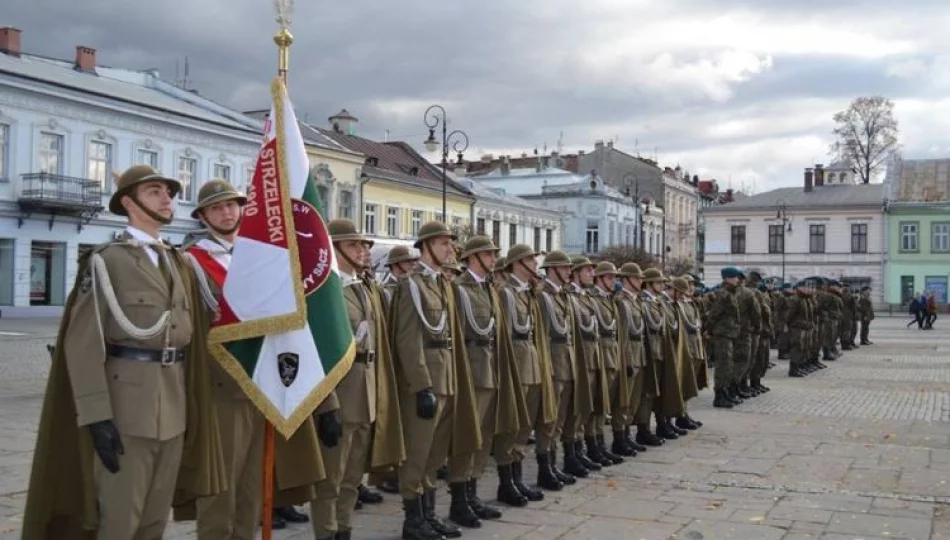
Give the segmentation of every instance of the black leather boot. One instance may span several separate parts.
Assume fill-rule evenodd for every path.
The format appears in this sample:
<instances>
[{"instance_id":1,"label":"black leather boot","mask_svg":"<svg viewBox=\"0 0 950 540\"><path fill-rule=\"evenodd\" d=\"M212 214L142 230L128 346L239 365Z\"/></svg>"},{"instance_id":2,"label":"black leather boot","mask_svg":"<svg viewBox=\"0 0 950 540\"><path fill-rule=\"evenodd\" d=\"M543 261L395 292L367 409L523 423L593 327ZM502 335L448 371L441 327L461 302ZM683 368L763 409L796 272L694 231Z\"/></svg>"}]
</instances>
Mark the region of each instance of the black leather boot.
<instances>
[{"instance_id":1,"label":"black leather boot","mask_svg":"<svg viewBox=\"0 0 950 540\"><path fill-rule=\"evenodd\" d=\"M399 495L400 491L398 479L393 477L394 478L385 478L380 482L378 487L380 491L387 493Z\"/></svg>"},{"instance_id":2,"label":"black leather boot","mask_svg":"<svg viewBox=\"0 0 950 540\"><path fill-rule=\"evenodd\" d=\"M279 515L275 512L272 512L272 530L282 530L287 528L287 521L285 520Z\"/></svg>"},{"instance_id":3,"label":"black leather boot","mask_svg":"<svg viewBox=\"0 0 950 540\"><path fill-rule=\"evenodd\" d=\"M402 531L402 540L444 540L444 536L434 530L424 516L422 497L418 497L414 499L403 499L404 517L404 521Z\"/></svg>"},{"instance_id":4,"label":"black leather boot","mask_svg":"<svg viewBox=\"0 0 950 540\"><path fill-rule=\"evenodd\" d=\"M715 395L713 405L716 408L733 408L734 405L732 401L728 399L725 390L721 389L715 389L714 392Z\"/></svg>"},{"instance_id":5,"label":"black leather boot","mask_svg":"<svg viewBox=\"0 0 950 540\"><path fill-rule=\"evenodd\" d=\"M595 437L585 437L584 442L586 449L587 458L603 467L611 466L614 464L612 460L608 459L605 455L601 453Z\"/></svg>"},{"instance_id":6,"label":"black leather boot","mask_svg":"<svg viewBox=\"0 0 950 540\"><path fill-rule=\"evenodd\" d=\"M513 482L512 469L512 465L498 465L499 484L497 494L498 501L510 506L521 507L528 505L528 500L518 489Z\"/></svg>"},{"instance_id":7,"label":"black leather boot","mask_svg":"<svg viewBox=\"0 0 950 540\"><path fill-rule=\"evenodd\" d=\"M519 460L512 463L512 474L513 482L516 487L529 501L534 502L542 501L544 499L544 495L543 491L529 487L523 481L523 474L522 461Z\"/></svg>"},{"instance_id":8,"label":"black leather boot","mask_svg":"<svg viewBox=\"0 0 950 540\"><path fill-rule=\"evenodd\" d=\"M699 426L693 422L691 420L688 415L684 415L684 416L677 418L674 425L678 428L689 431L698 429Z\"/></svg>"},{"instance_id":9,"label":"black leather boot","mask_svg":"<svg viewBox=\"0 0 950 540\"><path fill-rule=\"evenodd\" d=\"M549 463L554 474L563 485L572 485L576 483L576 477L573 475L560 470L557 466L556 457L556 452L552 451L548 453Z\"/></svg>"},{"instance_id":10,"label":"black leather boot","mask_svg":"<svg viewBox=\"0 0 950 540\"><path fill-rule=\"evenodd\" d=\"M384 501L382 494L362 484L358 485L358 501L367 504L380 504Z\"/></svg>"},{"instance_id":11,"label":"black leather boot","mask_svg":"<svg viewBox=\"0 0 950 540\"><path fill-rule=\"evenodd\" d=\"M352 531L348 529L346 530L338 531L334 536L333 540L351 540L352 536Z\"/></svg>"},{"instance_id":12,"label":"black leather boot","mask_svg":"<svg viewBox=\"0 0 950 540\"><path fill-rule=\"evenodd\" d=\"M627 445L634 451L638 453L647 451L647 447L640 444L632 438L630 432L631 428L629 425L624 428L624 435Z\"/></svg>"},{"instance_id":13,"label":"black leather boot","mask_svg":"<svg viewBox=\"0 0 950 540\"><path fill-rule=\"evenodd\" d=\"M435 512L435 490L427 490L423 496L423 513L426 520L434 531L448 538L457 538L463 536L460 528L444 521L437 516Z\"/></svg>"},{"instance_id":14,"label":"black leather boot","mask_svg":"<svg viewBox=\"0 0 950 540\"><path fill-rule=\"evenodd\" d=\"M736 385L735 394L739 396L742 400L750 399L753 395L740 385Z\"/></svg>"},{"instance_id":15,"label":"black leather boot","mask_svg":"<svg viewBox=\"0 0 950 540\"><path fill-rule=\"evenodd\" d=\"M574 451L576 457L584 467L591 471L599 471L603 468L600 464L593 461L585 454L584 445L584 441L578 439L573 441Z\"/></svg>"},{"instance_id":16,"label":"black leather boot","mask_svg":"<svg viewBox=\"0 0 950 540\"><path fill-rule=\"evenodd\" d=\"M478 495L477 490L477 479L472 478L466 483L469 504L474 512L480 519L489 520L499 519L503 516L500 511L492 506L485 504Z\"/></svg>"},{"instance_id":17,"label":"black leather boot","mask_svg":"<svg viewBox=\"0 0 950 540\"><path fill-rule=\"evenodd\" d=\"M637 443L648 447L653 446L660 446L664 444L664 439L653 434L650 429L648 424L642 424L638 426L636 438Z\"/></svg>"},{"instance_id":18,"label":"black leather boot","mask_svg":"<svg viewBox=\"0 0 950 540\"><path fill-rule=\"evenodd\" d=\"M587 478L590 472L578 458L576 454L576 450L573 441L568 440L562 442L564 457L564 473L569 474L577 478Z\"/></svg>"},{"instance_id":19,"label":"black leather boot","mask_svg":"<svg viewBox=\"0 0 950 540\"><path fill-rule=\"evenodd\" d=\"M458 482L449 484L451 496L449 519L463 527L470 528L480 528L482 524L480 519L473 510L468 499L468 495L467 482Z\"/></svg>"},{"instance_id":20,"label":"black leather boot","mask_svg":"<svg viewBox=\"0 0 950 540\"><path fill-rule=\"evenodd\" d=\"M622 456L633 457L637 454L636 450L628 444L623 430L617 431L613 431L613 439L611 449L612 453Z\"/></svg>"},{"instance_id":21,"label":"black leather boot","mask_svg":"<svg viewBox=\"0 0 950 540\"><path fill-rule=\"evenodd\" d=\"M309 522L309 516L298 511L292 506L286 506L284 507L277 507L274 509L274 513L279 516L288 523L305 523Z\"/></svg>"},{"instance_id":22,"label":"black leather boot","mask_svg":"<svg viewBox=\"0 0 950 540\"><path fill-rule=\"evenodd\" d=\"M676 431L674 431L671 425L667 423L665 419L660 419L657 421L656 434L657 436L669 440L675 440L679 438L679 436Z\"/></svg>"},{"instance_id":23,"label":"black leather boot","mask_svg":"<svg viewBox=\"0 0 950 540\"><path fill-rule=\"evenodd\" d=\"M689 432L687 428L681 428L675 424L672 419L666 419L666 423L678 436L682 437L688 434Z\"/></svg>"},{"instance_id":24,"label":"black leather boot","mask_svg":"<svg viewBox=\"0 0 950 540\"><path fill-rule=\"evenodd\" d=\"M549 454L545 453L537 453L536 458L538 469L537 483L540 488L552 491L560 491L565 486L555 474L550 462Z\"/></svg>"},{"instance_id":25,"label":"black leather boot","mask_svg":"<svg viewBox=\"0 0 950 540\"><path fill-rule=\"evenodd\" d=\"M614 465L623 463L624 461L623 457L610 451L607 447L605 440L605 436L602 434L596 435L596 443L601 454Z\"/></svg>"}]
</instances>

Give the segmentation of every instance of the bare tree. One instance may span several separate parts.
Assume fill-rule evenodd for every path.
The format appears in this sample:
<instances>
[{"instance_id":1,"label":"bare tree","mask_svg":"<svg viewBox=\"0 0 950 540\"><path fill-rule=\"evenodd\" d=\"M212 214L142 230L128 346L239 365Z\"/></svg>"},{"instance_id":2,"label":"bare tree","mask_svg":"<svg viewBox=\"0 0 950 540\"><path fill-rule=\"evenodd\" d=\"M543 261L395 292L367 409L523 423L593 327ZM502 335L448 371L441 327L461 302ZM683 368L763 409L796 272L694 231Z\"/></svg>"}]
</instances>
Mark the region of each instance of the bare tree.
<instances>
[{"instance_id":1,"label":"bare tree","mask_svg":"<svg viewBox=\"0 0 950 540\"><path fill-rule=\"evenodd\" d=\"M849 162L864 184L868 184L872 176L898 146L898 123L893 113L894 105L891 100L881 96L855 98L846 110L839 112L833 116L836 126L833 132L837 140L830 148L837 158Z\"/></svg>"},{"instance_id":2,"label":"bare tree","mask_svg":"<svg viewBox=\"0 0 950 540\"><path fill-rule=\"evenodd\" d=\"M681 258L675 258L669 259L666 263L666 268L665 270L668 276L675 277L684 275L692 272L695 268L695 264L692 258L688 257Z\"/></svg>"},{"instance_id":3,"label":"bare tree","mask_svg":"<svg viewBox=\"0 0 950 540\"><path fill-rule=\"evenodd\" d=\"M637 263L643 269L656 266L657 262L655 258L644 250L640 248L628 244L626 245L616 245L606 248L596 255L595 259L599 261L608 261L613 263L617 268L621 267L624 263L631 262Z\"/></svg>"},{"instance_id":4,"label":"bare tree","mask_svg":"<svg viewBox=\"0 0 950 540\"><path fill-rule=\"evenodd\" d=\"M455 245L456 257L458 259L462 252L463 246L472 238L476 235L476 232L471 225L455 224L451 224L448 229L458 237Z\"/></svg>"}]
</instances>

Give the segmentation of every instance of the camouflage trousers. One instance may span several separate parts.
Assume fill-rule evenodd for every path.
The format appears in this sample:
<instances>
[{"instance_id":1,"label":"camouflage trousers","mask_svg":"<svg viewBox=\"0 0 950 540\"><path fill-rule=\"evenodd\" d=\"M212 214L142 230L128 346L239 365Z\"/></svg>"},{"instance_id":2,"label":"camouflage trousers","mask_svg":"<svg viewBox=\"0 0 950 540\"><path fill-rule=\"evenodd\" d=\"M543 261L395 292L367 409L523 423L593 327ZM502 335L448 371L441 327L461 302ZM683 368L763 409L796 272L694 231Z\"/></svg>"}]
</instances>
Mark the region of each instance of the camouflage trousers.
<instances>
[{"instance_id":1,"label":"camouflage trousers","mask_svg":"<svg viewBox=\"0 0 950 540\"><path fill-rule=\"evenodd\" d=\"M869 342L869 329L871 322L868 318L864 320L862 320L860 330L860 339L862 344Z\"/></svg>"},{"instance_id":2,"label":"camouflage trousers","mask_svg":"<svg viewBox=\"0 0 950 540\"><path fill-rule=\"evenodd\" d=\"M849 318L844 318L839 320L838 331L838 336L842 344L849 344L853 340L854 336L852 333L852 327L853 319Z\"/></svg>"},{"instance_id":3,"label":"camouflage trousers","mask_svg":"<svg viewBox=\"0 0 950 540\"><path fill-rule=\"evenodd\" d=\"M812 357L813 346L812 339L813 331L793 327L789 329L788 335L790 358L791 365L802 365L808 362Z\"/></svg>"},{"instance_id":4,"label":"camouflage trousers","mask_svg":"<svg viewBox=\"0 0 950 540\"><path fill-rule=\"evenodd\" d=\"M838 319L828 319L821 326L820 333L821 331L821 344L822 348L829 350L835 349L838 336L839 323Z\"/></svg>"},{"instance_id":5,"label":"camouflage trousers","mask_svg":"<svg viewBox=\"0 0 950 540\"><path fill-rule=\"evenodd\" d=\"M733 383L733 378L735 351L737 339L725 337L715 337L712 339L713 351L715 356L716 362L714 370L714 386L716 390L725 389Z\"/></svg>"},{"instance_id":6,"label":"camouflage trousers","mask_svg":"<svg viewBox=\"0 0 950 540\"><path fill-rule=\"evenodd\" d=\"M768 370L771 346L771 336L765 335L759 337L758 344L749 374L750 381L754 383L759 381L765 375Z\"/></svg>"},{"instance_id":7,"label":"camouflage trousers","mask_svg":"<svg viewBox=\"0 0 950 540\"><path fill-rule=\"evenodd\" d=\"M734 358L734 366L732 376L732 383L740 383L744 378L748 376L752 361L753 355L753 346L756 336L749 334L743 334L735 341Z\"/></svg>"}]
</instances>

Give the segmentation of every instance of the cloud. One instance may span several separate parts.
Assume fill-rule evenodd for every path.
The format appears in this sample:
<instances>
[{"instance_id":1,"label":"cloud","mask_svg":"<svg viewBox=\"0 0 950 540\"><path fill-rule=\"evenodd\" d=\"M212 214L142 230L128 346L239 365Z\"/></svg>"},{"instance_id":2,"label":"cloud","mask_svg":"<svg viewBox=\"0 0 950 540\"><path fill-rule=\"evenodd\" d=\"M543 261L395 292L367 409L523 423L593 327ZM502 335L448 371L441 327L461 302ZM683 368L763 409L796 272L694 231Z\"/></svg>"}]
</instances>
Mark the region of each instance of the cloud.
<instances>
[{"instance_id":1,"label":"cloud","mask_svg":"<svg viewBox=\"0 0 950 540\"><path fill-rule=\"evenodd\" d=\"M360 119L359 133L374 138L403 139L419 147L428 134L422 118L427 105L439 103L446 107L452 127L466 130L472 142L467 157L476 158L480 152L519 153L547 144L552 149L563 132L564 151L589 150L596 139L616 139L619 148L658 155L663 164L680 165L703 176L754 181L758 190L799 182L801 170L813 160L827 161L833 114L858 95L881 94L895 99L906 155L947 148L950 75L950 5L938 0L913 1L913 8L886 0L797 0L666 0L662 2L642 0L483 0L477 7L457 2L350 0L343 2L297 2L289 84L299 114L318 124L344 107ZM33 0L5 6L3 23L21 27L26 51L70 59L77 44L96 47L102 63L131 68L157 68L170 80L188 55L193 86L206 96L240 110L266 108L268 81L275 73L274 16L270 3L257 0L175 0L129 5L119 0L73 3L56 0Z\"/></svg>"}]
</instances>

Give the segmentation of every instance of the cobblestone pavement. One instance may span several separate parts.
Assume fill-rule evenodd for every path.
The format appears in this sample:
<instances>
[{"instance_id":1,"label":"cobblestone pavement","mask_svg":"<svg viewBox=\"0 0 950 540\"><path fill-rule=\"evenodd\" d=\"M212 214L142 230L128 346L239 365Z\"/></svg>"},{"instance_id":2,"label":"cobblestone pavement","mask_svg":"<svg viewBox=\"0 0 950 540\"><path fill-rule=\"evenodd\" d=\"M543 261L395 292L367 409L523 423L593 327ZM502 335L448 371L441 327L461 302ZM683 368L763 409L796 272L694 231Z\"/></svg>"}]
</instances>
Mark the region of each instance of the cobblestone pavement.
<instances>
[{"instance_id":1,"label":"cobblestone pavement","mask_svg":"<svg viewBox=\"0 0 950 540\"><path fill-rule=\"evenodd\" d=\"M463 536L472 539L621 538L625 539L762 540L950 539L950 337L939 330L930 333L906 328L900 319L880 318L871 332L875 345L850 352L823 371L800 380L784 377L785 362L780 361L765 381L773 390L730 411L713 410L708 390L691 404L691 414L705 422L703 429L648 452L523 509L506 509L504 518ZM0 319L0 540L18 538L39 409L49 360L44 346L53 340L55 321L23 321ZM355 538L398 538L402 513L393 495L385 503L359 512ZM309 526L296 526L275 535L280 540L313 538ZM194 538L193 524L174 524L166 538ZM482 498L493 499L494 473L481 483ZM448 496L440 491L440 513L446 515ZM533 463L525 476L534 477Z\"/></svg>"}]
</instances>

